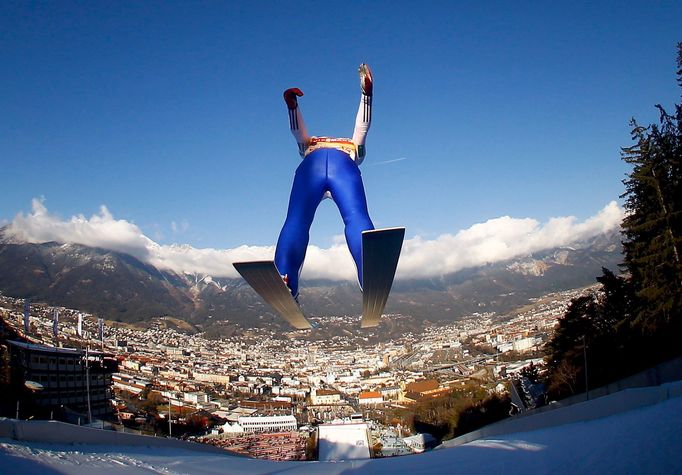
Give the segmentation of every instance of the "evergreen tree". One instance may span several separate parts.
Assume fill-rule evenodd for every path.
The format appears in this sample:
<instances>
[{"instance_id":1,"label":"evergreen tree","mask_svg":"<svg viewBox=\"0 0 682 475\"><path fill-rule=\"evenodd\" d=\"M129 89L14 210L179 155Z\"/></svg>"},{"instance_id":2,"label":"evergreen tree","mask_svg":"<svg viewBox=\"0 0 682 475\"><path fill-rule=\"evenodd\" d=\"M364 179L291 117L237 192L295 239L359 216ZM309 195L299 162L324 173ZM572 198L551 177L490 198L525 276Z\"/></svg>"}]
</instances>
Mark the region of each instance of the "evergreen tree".
<instances>
[{"instance_id":1,"label":"evergreen tree","mask_svg":"<svg viewBox=\"0 0 682 475\"><path fill-rule=\"evenodd\" d=\"M529 365L521 369L519 373L522 377L526 377L530 382L534 384L539 382L539 370L538 368L532 361Z\"/></svg>"},{"instance_id":2,"label":"evergreen tree","mask_svg":"<svg viewBox=\"0 0 682 475\"><path fill-rule=\"evenodd\" d=\"M682 105L677 104L672 115L659 105L660 123L643 127L632 120L632 137L635 144L622 150L622 159L634 168L624 183L626 216L622 224L624 253L624 268L629 276L621 278L605 268L598 280L603 285L599 291L574 299L561 319L553 337L545 346L548 374L547 381L551 395L557 397L585 390L585 359L589 367L589 386L594 388L634 373L682 353L682 317L680 310L682 302L682 197L680 164L682 156ZM682 43L678 43L677 81L682 88Z\"/></svg>"},{"instance_id":3,"label":"evergreen tree","mask_svg":"<svg viewBox=\"0 0 682 475\"><path fill-rule=\"evenodd\" d=\"M632 172L624 182L626 189L624 195L627 214L622 226L625 239L623 243L625 258L624 267L630 273L636 293L634 323L647 337L664 336L668 346L680 344L680 305L682 297L682 266L681 262L682 230L682 189L680 185L680 160L682 156L682 106L677 104L673 115L668 114L659 104L660 118L659 123L643 127L632 120L632 137L636 144L622 150L622 159L633 166ZM678 43L678 83L682 88L682 43Z\"/></svg>"},{"instance_id":4,"label":"evergreen tree","mask_svg":"<svg viewBox=\"0 0 682 475\"><path fill-rule=\"evenodd\" d=\"M553 337L545 346L547 353L545 360L548 371L548 389L553 398L573 394L584 388L583 349L586 336L592 334L592 326L591 322L596 314L597 297L594 293L572 299L564 316L559 319L558 326L555 330Z\"/></svg>"},{"instance_id":5,"label":"evergreen tree","mask_svg":"<svg viewBox=\"0 0 682 475\"><path fill-rule=\"evenodd\" d=\"M603 273L597 280L602 284L602 288L572 300L564 316L559 319L559 324L552 338L545 346L548 375L548 389L553 397L559 397L585 390L585 359L589 361L589 386L593 388L610 382L629 373L633 368L633 347L630 336L630 329L632 292L630 281L604 268Z\"/></svg>"}]
</instances>

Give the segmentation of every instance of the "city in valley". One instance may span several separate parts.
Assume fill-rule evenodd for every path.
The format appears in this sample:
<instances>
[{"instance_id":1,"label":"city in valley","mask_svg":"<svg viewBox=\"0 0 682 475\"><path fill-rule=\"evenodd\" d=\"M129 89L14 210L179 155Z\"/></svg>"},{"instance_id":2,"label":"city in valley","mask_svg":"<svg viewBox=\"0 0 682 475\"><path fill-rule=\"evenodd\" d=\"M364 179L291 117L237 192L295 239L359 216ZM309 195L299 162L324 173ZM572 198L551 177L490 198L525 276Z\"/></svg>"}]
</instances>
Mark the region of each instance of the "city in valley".
<instances>
[{"instance_id":1,"label":"city in valley","mask_svg":"<svg viewBox=\"0 0 682 475\"><path fill-rule=\"evenodd\" d=\"M303 331L283 331L278 327L239 328L230 338L209 339L184 322L170 317L155 318L141 326L105 321L79 310L30 303L27 335L24 300L0 295L1 330L10 347L4 350L13 371L21 370L26 381L33 381L37 403L52 407L49 417L144 434L188 438L252 456L277 460L326 459L325 451L336 442L350 441L357 456L378 457L417 453L432 447L445 434L430 434L427 426L414 424L416 408L428 406L430 402L466 398L475 400L492 395L509 397L512 377L529 364L542 365L542 345L550 338L558 319L563 315L571 299L585 293L585 288L545 295L508 314L480 313L467 315L454 322L417 322L411 315L383 315L380 327L360 331L360 316L312 317L315 329ZM384 330L389 321L392 329L388 338ZM319 334L324 329L335 328L336 332Z\"/></svg>"}]
</instances>

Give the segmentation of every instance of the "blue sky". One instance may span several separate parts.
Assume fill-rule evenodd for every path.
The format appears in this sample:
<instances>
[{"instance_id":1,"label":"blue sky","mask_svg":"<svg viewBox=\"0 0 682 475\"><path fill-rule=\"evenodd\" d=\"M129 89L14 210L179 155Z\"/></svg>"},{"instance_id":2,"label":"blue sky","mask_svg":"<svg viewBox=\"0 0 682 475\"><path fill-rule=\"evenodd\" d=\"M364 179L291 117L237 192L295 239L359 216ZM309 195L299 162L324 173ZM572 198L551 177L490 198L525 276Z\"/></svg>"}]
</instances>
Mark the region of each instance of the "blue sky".
<instances>
[{"instance_id":1,"label":"blue sky","mask_svg":"<svg viewBox=\"0 0 682 475\"><path fill-rule=\"evenodd\" d=\"M292 177L299 160L281 94L286 87L298 86L306 93L299 103L312 134L350 136L359 97L356 68L361 61L372 65L376 83L373 122L367 141L367 158L362 167L371 215L377 227L405 225L408 237L436 238L500 216L547 221L550 217L571 216L586 220L622 193L626 166L620 161L619 148L630 143L628 120L634 116L643 124L657 120L656 102L672 108L681 93L675 82L675 43L682 40L682 4L678 2L550 2L183 2L3 2L0 6L0 160L3 192L0 196L0 220L11 222L18 213L29 213L32 199L41 196L50 213L66 221L78 213L90 217L104 204L115 218L136 224L146 235L162 244L187 243L196 247L234 248L241 245L268 246L274 244L285 216ZM310 242L327 248L342 231L342 221L329 199L319 207Z\"/></svg>"}]
</instances>

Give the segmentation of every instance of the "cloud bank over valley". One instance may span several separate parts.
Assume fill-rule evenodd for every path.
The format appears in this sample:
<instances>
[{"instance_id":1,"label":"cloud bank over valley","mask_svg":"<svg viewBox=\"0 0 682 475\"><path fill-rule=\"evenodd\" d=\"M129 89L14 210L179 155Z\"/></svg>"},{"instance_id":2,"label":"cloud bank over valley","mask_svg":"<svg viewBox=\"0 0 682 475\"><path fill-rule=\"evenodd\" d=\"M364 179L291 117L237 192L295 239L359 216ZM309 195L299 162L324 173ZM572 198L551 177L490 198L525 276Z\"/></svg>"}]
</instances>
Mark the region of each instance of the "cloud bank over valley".
<instances>
[{"instance_id":1,"label":"cloud bank over valley","mask_svg":"<svg viewBox=\"0 0 682 475\"><path fill-rule=\"evenodd\" d=\"M516 218L504 216L488 220L452 234L443 234L431 240L416 236L404 242L396 278L418 278L439 276L466 268L501 261L560 246L565 246L606 233L618 230L625 211L613 200L595 215L583 221L572 216L551 218L545 224L531 218ZM17 241L32 243L58 242L96 247L127 253L160 269L183 273L207 274L216 277L239 277L231 263L241 261L273 259L275 246L252 246L244 245L231 249L197 248L187 245L161 245L146 236L136 224L115 218L104 205L99 212L89 218L79 215L64 219L50 213L41 199L33 199L31 213L19 213L5 228L5 235ZM309 245L302 274L304 278L356 280L355 268L342 236L337 236L329 249Z\"/></svg>"}]
</instances>

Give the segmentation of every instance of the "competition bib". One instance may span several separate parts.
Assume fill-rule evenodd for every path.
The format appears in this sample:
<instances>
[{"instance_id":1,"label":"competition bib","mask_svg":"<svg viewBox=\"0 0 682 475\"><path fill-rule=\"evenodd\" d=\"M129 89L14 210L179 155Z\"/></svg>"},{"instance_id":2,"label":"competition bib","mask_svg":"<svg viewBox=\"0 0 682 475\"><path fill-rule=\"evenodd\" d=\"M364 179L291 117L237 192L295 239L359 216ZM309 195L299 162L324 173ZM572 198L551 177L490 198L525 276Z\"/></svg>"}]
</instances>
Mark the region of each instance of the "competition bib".
<instances>
[{"instance_id":1,"label":"competition bib","mask_svg":"<svg viewBox=\"0 0 682 475\"><path fill-rule=\"evenodd\" d=\"M304 155L305 156L321 148L332 148L340 150L347 153L354 161L357 155L357 147L350 139L344 138L318 137L315 136L311 137L307 148Z\"/></svg>"}]
</instances>

